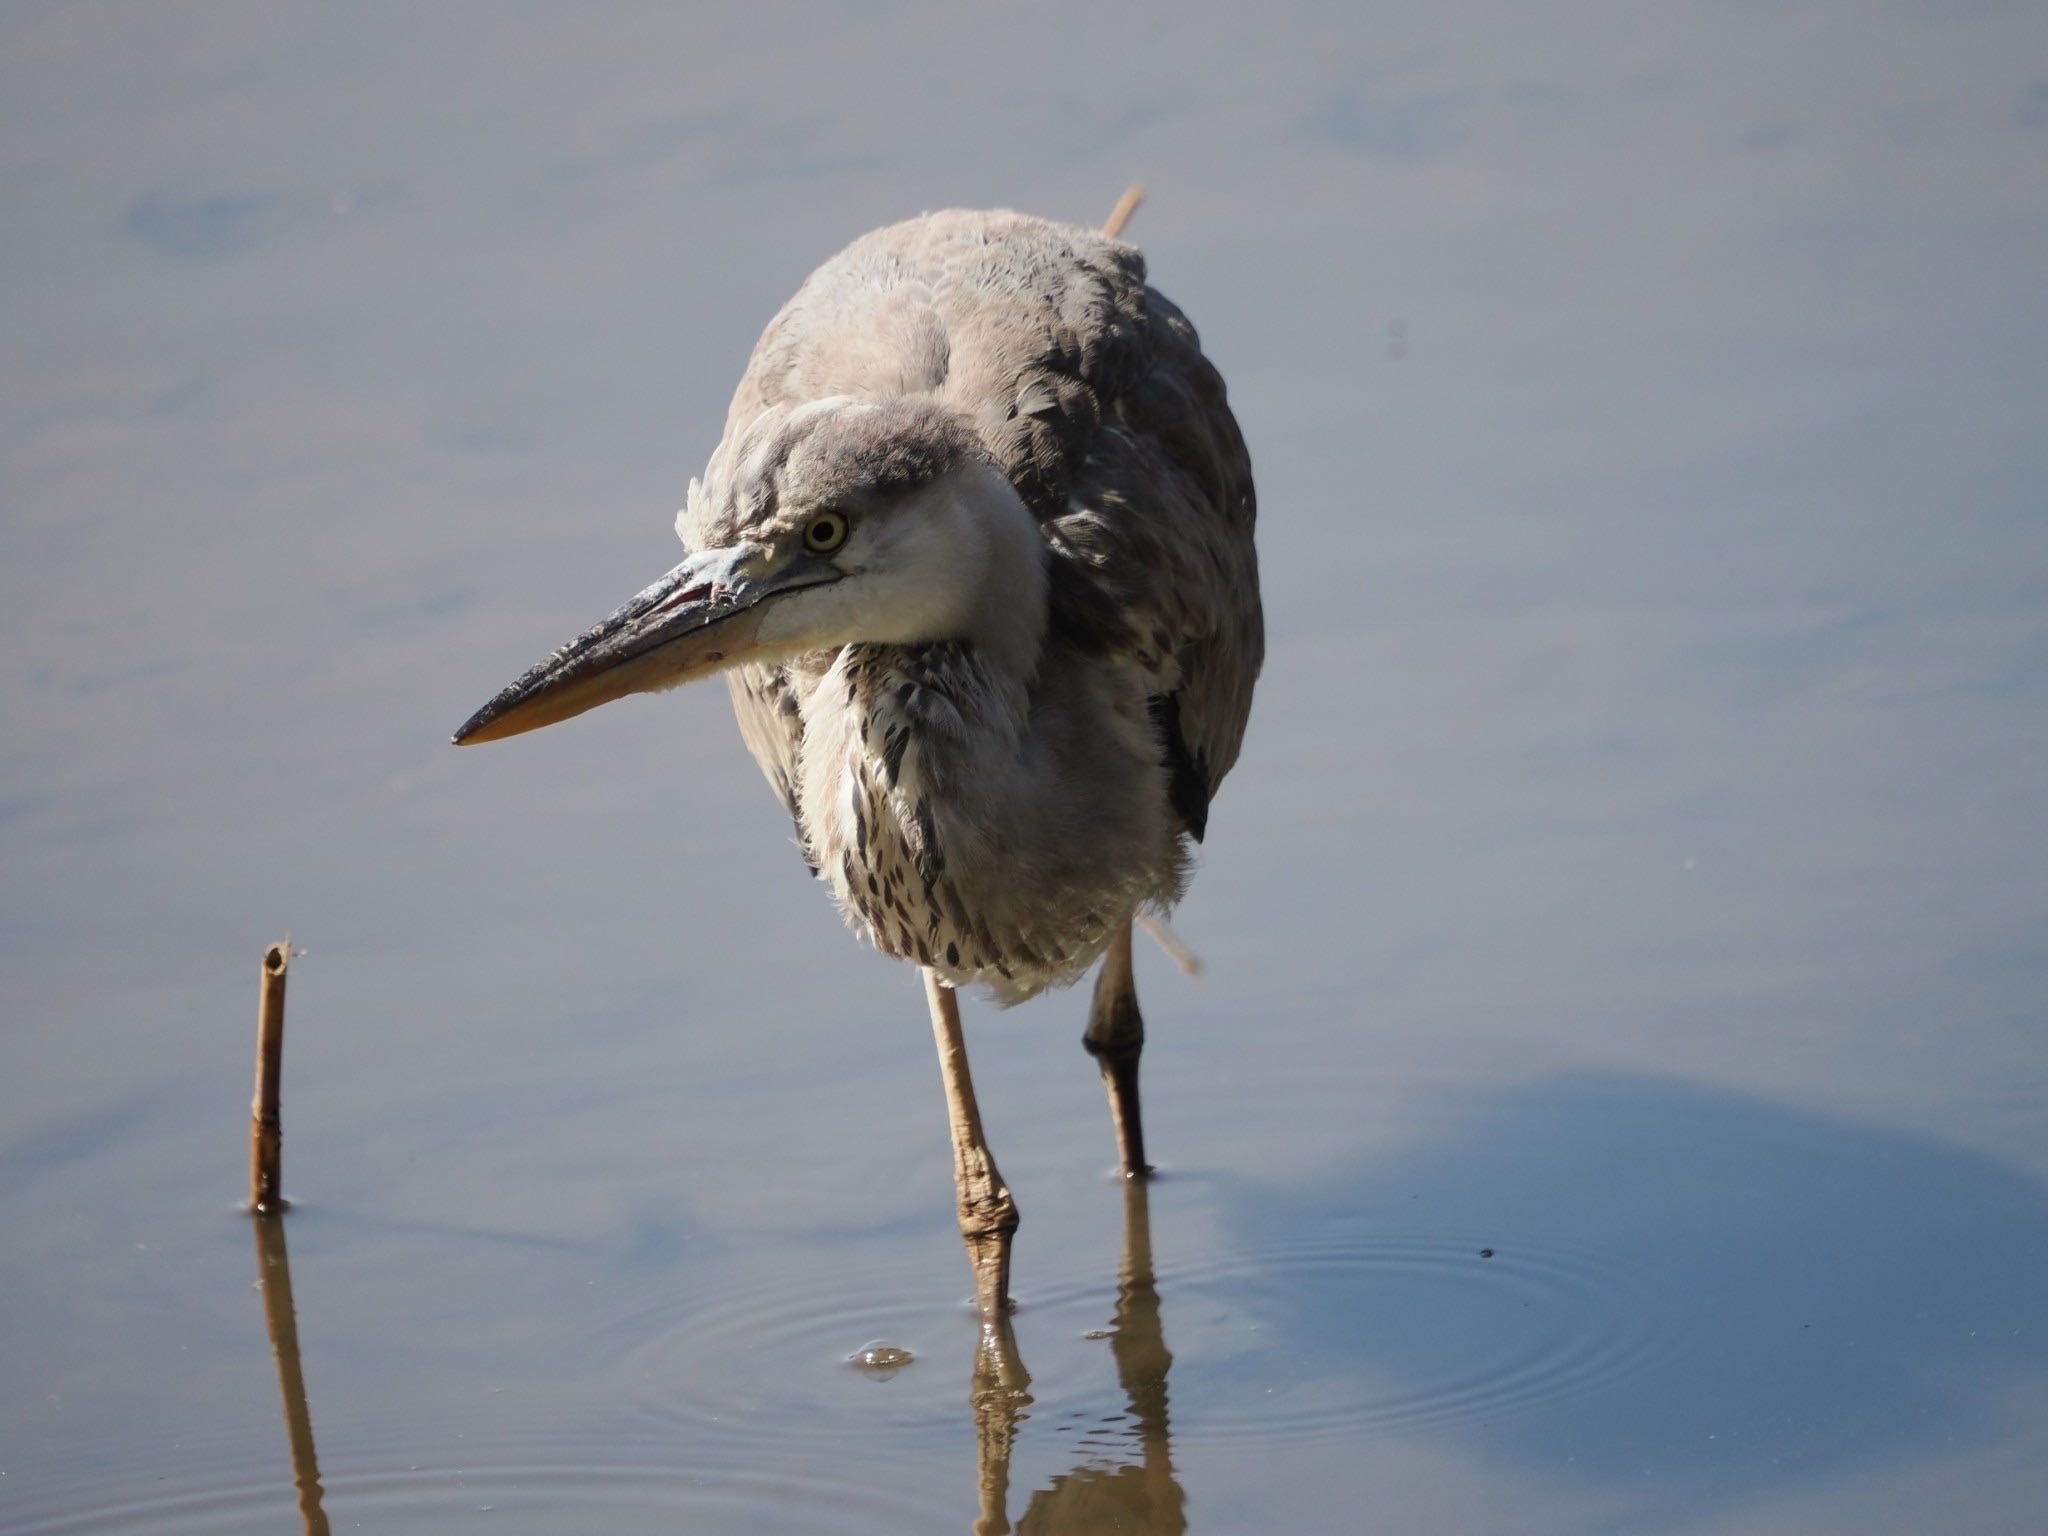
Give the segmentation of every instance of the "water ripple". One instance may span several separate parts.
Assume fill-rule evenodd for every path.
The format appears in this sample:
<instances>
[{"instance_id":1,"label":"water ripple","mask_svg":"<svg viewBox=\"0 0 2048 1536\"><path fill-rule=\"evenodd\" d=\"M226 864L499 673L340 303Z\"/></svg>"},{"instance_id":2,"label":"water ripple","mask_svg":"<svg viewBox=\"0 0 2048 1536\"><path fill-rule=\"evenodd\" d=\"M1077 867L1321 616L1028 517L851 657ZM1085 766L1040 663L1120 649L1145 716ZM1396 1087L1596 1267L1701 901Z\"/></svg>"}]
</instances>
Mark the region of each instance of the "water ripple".
<instances>
[{"instance_id":1,"label":"water ripple","mask_svg":"<svg viewBox=\"0 0 2048 1536\"><path fill-rule=\"evenodd\" d=\"M851 1424L926 1435L955 1428L961 1422L976 1325L956 1265L935 1267L907 1253L860 1267L839 1263L826 1272L791 1269L719 1292L667 1299L612 1321L589 1340L595 1364L614 1381L631 1409L660 1418L716 1426L724 1431L779 1443L841 1438ZM877 1336L909 1351L916 1360L897 1372L865 1371L848 1358ZM1100 1293L1100 1281L1056 1292L1060 1299ZM1047 1298L1034 1292L1020 1302L1033 1316Z\"/></svg>"},{"instance_id":2,"label":"water ripple","mask_svg":"<svg viewBox=\"0 0 2048 1536\"><path fill-rule=\"evenodd\" d=\"M1496 1247L1439 1236L1351 1235L1275 1245L1256 1252L1219 1254L1160 1269L1158 1283L1179 1362L1174 1371L1175 1440L1183 1443L1393 1435L1451 1422L1490 1418L1586 1391L1653 1366L1677 1350L1683 1328L1640 1277L1604 1256L1499 1239Z\"/></svg>"},{"instance_id":3,"label":"water ripple","mask_svg":"<svg viewBox=\"0 0 2048 1536\"><path fill-rule=\"evenodd\" d=\"M897 1488L804 1472L786 1465L763 1471L714 1465L656 1465L643 1461L548 1461L539 1445L527 1456L500 1445L452 1466L345 1470L323 1474L323 1511L336 1529L367 1522L380 1530L439 1532L465 1518L488 1517L493 1531L587 1528L772 1528L842 1532L852 1536L939 1527L944 1521L943 1507L913 1499ZM160 1536L276 1531L294 1524L292 1489L277 1480L224 1473L196 1476L123 1499L107 1500L104 1489L54 1494L42 1512L22 1511L11 1517L10 1536L75 1536L148 1532Z\"/></svg>"},{"instance_id":4,"label":"water ripple","mask_svg":"<svg viewBox=\"0 0 2048 1536\"><path fill-rule=\"evenodd\" d=\"M1680 1321L1643 1278L1607 1257L1509 1238L1355 1234L1297 1240L1161 1264L1156 1279L1170 1368L1175 1443L1381 1436L1515 1412L1651 1368L1679 1346ZM616 1320L591 1341L634 1411L715 1426L745 1439L786 1443L844 1435L850 1423L890 1434L927 1434L959 1423L974 1323L956 1288L905 1261L856 1273L786 1272L768 1284L664 1302ZM1032 1417L1056 1421L1081 1404L1099 1427L1106 1379L1084 1350L1048 1346L1114 1335L1102 1326L1114 1298L1113 1279L1104 1275L1027 1292L1015 1322L1031 1372ZM914 1348L921 1361L886 1381L847 1365L848 1352L877 1333Z\"/></svg>"}]
</instances>

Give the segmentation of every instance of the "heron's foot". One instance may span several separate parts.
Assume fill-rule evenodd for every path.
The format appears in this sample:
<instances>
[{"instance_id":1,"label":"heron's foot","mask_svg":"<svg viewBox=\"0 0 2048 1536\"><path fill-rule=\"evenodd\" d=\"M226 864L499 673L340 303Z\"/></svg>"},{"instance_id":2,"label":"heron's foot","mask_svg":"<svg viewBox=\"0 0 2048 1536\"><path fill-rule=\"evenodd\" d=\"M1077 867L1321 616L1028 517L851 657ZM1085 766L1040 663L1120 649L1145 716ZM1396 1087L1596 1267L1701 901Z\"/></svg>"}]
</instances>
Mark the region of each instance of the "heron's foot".
<instances>
[{"instance_id":1,"label":"heron's foot","mask_svg":"<svg viewBox=\"0 0 2048 1536\"><path fill-rule=\"evenodd\" d=\"M1008 1205L1008 1224L968 1231L963 1218L963 1238L975 1282L977 1310L985 1323L1006 1318L1014 1307L1009 1288L1012 1242L1017 1225L1014 1205ZM1001 1191L1006 1203L1008 1191Z\"/></svg>"}]
</instances>

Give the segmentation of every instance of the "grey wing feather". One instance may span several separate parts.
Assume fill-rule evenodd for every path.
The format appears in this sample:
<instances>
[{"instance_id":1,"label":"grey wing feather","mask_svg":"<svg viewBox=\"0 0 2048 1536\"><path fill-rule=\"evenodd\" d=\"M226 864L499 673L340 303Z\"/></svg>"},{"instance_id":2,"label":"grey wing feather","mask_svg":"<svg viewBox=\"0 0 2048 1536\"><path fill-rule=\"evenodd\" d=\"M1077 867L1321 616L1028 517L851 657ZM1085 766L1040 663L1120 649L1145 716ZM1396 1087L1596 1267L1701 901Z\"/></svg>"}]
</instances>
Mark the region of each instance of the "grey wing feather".
<instances>
[{"instance_id":1,"label":"grey wing feather","mask_svg":"<svg viewBox=\"0 0 2048 1536\"><path fill-rule=\"evenodd\" d=\"M1087 230L1007 212L944 211L868 234L817 270L768 326L731 404L728 438L770 406L845 394L874 398L929 392L965 416L1041 522L1052 554L1052 622L1056 642L1137 670L1153 700L1178 812L1199 837L1209 797L1237 757L1264 651L1254 540L1255 502L1248 456L1218 376L1181 311L1148 285L1138 250ZM750 668L732 688L747 742L790 808L802 728L781 675Z\"/></svg>"}]
</instances>

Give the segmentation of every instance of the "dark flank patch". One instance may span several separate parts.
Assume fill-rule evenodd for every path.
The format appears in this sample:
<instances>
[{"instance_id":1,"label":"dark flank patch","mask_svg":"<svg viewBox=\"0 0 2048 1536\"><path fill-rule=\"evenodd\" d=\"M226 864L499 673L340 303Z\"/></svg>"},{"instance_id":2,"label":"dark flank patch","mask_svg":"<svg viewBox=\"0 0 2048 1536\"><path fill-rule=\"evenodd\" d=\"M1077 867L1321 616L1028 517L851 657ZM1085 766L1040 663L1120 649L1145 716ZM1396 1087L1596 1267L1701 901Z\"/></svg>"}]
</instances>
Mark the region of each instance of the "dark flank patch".
<instances>
[{"instance_id":1,"label":"dark flank patch","mask_svg":"<svg viewBox=\"0 0 2048 1536\"><path fill-rule=\"evenodd\" d=\"M960 961L960 957L957 943L949 941L946 948L946 957L948 965L957 967Z\"/></svg>"},{"instance_id":2,"label":"dark flank patch","mask_svg":"<svg viewBox=\"0 0 2048 1536\"><path fill-rule=\"evenodd\" d=\"M1209 775L1202 755L1191 750L1182 731L1178 695L1157 695L1148 700L1151 717L1161 739L1163 765L1170 771L1169 795L1172 806L1188 831L1198 843L1204 838L1210 797Z\"/></svg>"}]
</instances>

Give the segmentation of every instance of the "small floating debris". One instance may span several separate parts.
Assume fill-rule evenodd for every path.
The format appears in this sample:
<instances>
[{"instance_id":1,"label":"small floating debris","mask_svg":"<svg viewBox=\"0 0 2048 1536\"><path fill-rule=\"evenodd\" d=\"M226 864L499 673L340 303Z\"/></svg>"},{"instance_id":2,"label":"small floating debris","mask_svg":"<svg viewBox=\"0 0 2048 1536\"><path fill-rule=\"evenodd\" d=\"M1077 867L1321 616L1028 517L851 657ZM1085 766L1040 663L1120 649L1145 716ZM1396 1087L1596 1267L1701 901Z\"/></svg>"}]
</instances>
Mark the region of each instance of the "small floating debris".
<instances>
[{"instance_id":1,"label":"small floating debris","mask_svg":"<svg viewBox=\"0 0 2048 1536\"><path fill-rule=\"evenodd\" d=\"M1479 1256L1483 1259L1491 1259L1495 1257L1495 1250L1490 1247L1480 1249Z\"/></svg>"},{"instance_id":2,"label":"small floating debris","mask_svg":"<svg viewBox=\"0 0 2048 1536\"><path fill-rule=\"evenodd\" d=\"M910 1350L882 1340L874 1340L864 1345L849 1357L850 1362L877 1376L887 1377L913 1362L914 1356Z\"/></svg>"}]
</instances>

